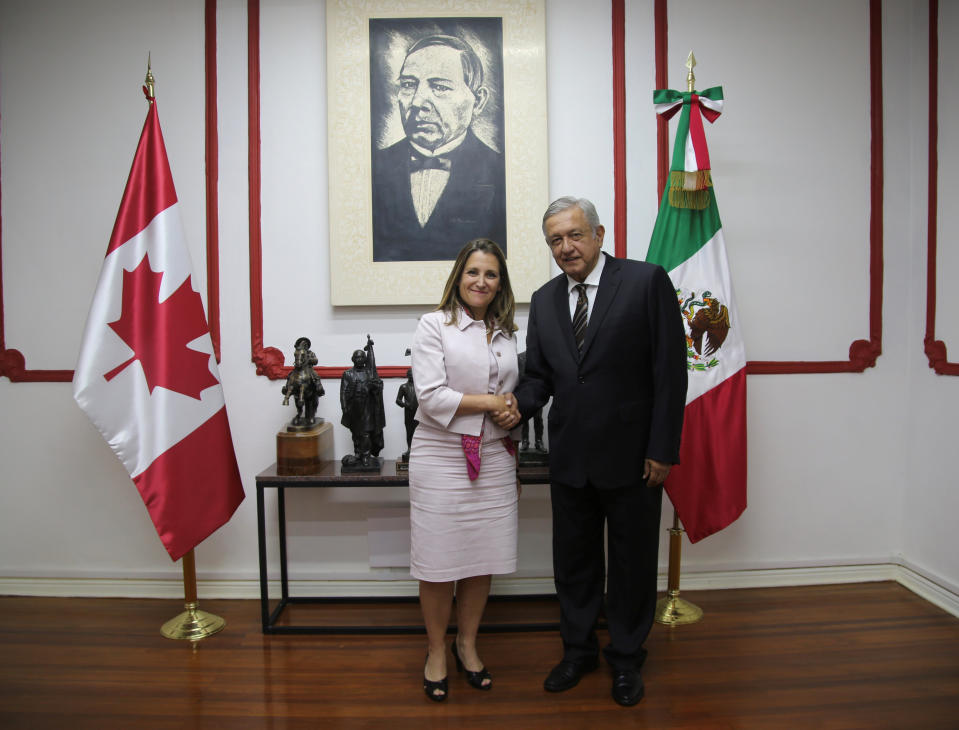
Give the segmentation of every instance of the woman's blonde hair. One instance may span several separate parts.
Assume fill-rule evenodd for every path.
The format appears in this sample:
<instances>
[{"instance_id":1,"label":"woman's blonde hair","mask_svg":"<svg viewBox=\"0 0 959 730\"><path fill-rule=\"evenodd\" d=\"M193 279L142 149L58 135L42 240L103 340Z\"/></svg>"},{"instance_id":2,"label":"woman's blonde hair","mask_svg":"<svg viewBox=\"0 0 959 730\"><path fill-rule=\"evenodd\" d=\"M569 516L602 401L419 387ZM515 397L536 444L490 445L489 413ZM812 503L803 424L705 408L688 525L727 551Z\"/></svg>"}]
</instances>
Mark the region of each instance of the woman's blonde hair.
<instances>
[{"instance_id":1,"label":"woman's blonde hair","mask_svg":"<svg viewBox=\"0 0 959 730\"><path fill-rule=\"evenodd\" d=\"M482 238L470 240L459 252L445 286L442 298L436 310L446 312L448 324L456 324L458 320L458 312L461 307L470 312L469 308L459 295L459 284L465 270L467 261L472 253L478 251L496 256L499 266L500 285L486 312L485 322L489 327L494 321L501 330L509 336L519 328L514 324L515 308L515 301L509 278L505 256L500 248L494 241Z\"/></svg>"}]
</instances>

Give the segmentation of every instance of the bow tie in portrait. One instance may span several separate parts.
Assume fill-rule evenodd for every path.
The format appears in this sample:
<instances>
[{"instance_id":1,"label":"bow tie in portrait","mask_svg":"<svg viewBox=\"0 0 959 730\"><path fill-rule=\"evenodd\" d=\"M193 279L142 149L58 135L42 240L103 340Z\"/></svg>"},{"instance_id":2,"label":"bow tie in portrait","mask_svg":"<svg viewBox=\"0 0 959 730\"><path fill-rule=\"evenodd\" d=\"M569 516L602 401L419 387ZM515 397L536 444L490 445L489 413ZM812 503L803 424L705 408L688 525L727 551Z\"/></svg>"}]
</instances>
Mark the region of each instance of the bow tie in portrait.
<instances>
[{"instance_id":1,"label":"bow tie in portrait","mask_svg":"<svg viewBox=\"0 0 959 730\"><path fill-rule=\"evenodd\" d=\"M414 151L410 157L410 168L411 172L421 170L432 169L443 170L449 172L451 167L451 163L449 158L438 156L430 157L424 156Z\"/></svg>"}]
</instances>

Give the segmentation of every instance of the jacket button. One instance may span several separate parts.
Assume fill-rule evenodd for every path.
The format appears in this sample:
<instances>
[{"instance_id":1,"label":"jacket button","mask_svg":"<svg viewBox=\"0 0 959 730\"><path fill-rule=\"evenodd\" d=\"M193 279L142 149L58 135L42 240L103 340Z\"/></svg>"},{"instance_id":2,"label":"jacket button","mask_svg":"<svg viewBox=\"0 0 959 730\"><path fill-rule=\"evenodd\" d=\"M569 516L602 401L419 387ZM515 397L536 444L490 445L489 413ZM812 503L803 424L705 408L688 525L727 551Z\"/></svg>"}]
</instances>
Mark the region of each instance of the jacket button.
<instances>
[{"instance_id":1,"label":"jacket button","mask_svg":"<svg viewBox=\"0 0 959 730\"><path fill-rule=\"evenodd\" d=\"M585 377L583 376L578 376L578 382L581 384L585 384Z\"/></svg>"}]
</instances>

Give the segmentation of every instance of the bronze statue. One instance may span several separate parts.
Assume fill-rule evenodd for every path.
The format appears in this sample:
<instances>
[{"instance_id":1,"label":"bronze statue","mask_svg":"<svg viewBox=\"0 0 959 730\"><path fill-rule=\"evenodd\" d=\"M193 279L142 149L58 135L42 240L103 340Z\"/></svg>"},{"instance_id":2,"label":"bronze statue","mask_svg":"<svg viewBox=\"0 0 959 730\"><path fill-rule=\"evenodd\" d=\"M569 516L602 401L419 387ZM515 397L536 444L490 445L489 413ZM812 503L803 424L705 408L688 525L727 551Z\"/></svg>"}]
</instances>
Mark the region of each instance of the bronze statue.
<instances>
[{"instance_id":1,"label":"bronze statue","mask_svg":"<svg viewBox=\"0 0 959 730\"><path fill-rule=\"evenodd\" d=\"M287 431L307 431L324 420L315 416L319 398L325 394L320 377L312 367L318 363L316 355L311 349L311 341L305 337L300 337L295 341L294 365L282 389L284 397L282 405L288 405L292 395L296 409L296 414L287 427Z\"/></svg>"},{"instance_id":2,"label":"bronze statue","mask_svg":"<svg viewBox=\"0 0 959 730\"><path fill-rule=\"evenodd\" d=\"M522 426L519 458L522 465L536 466L548 463L546 458L548 454L543 442L543 434L544 430L542 409L540 409L528 420L523 422ZM526 363L526 352L518 353L518 367L520 375L524 374ZM534 449L530 451L529 424L531 419L534 427Z\"/></svg>"},{"instance_id":3,"label":"bronze statue","mask_svg":"<svg viewBox=\"0 0 959 730\"><path fill-rule=\"evenodd\" d=\"M373 342L368 334L364 350L355 350L352 356L353 367L345 371L341 377L340 398L342 413L341 424L350 429L355 453L342 457L343 471L378 471L382 463L378 456L384 445L383 430L385 426L385 412L383 404L383 381L378 377L373 349Z\"/></svg>"},{"instance_id":4,"label":"bronze statue","mask_svg":"<svg viewBox=\"0 0 959 730\"><path fill-rule=\"evenodd\" d=\"M534 426L534 447L537 451L545 453L545 448L543 442L543 423L542 408L533 415L532 419ZM525 451L529 449L529 419L522 424L521 446L521 450ZM526 362L526 351L518 354L518 367L520 375L524 374Z\"/></svg>"},{"instance_id":5,"label":"bronze statue","mask_svg":"<svg viewBox=\"0 0 959 730\"><path fill-rule=\"evenodd\" d=\"M412 373L412 368L407 370L407 380L399 386L396 399L396 404L404 409L404 417L406 432L407 449L400 458L401 463L408 463L413 434L418 423L415 419L415 415L418 407L418 403L413 382Z\"/></svg>"}]
</instances>

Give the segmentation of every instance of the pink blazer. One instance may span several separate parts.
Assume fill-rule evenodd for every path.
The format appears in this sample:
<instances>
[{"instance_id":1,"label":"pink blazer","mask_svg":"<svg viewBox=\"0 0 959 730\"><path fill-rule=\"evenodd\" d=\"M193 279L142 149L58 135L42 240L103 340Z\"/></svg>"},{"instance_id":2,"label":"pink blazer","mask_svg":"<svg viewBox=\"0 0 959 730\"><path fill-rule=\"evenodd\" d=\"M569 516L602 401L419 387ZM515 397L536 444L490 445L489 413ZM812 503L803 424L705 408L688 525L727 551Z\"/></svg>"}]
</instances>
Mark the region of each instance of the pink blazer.
<instances>
[{"instance_id":1,"label":"pink blazer","mask_svg":"<svg viewBox=\"0 0 959 730\"><path fill-rule=\"evenodd\" d=\"M489 345L486 341L486 330L483 322L473 320L461 310L457 325L447 324L447 315L441 311L433 311L422 316L415 332L411 354L414 386L418 401L417 420L423 424L461 434L479 435L485 414L455 415L463 395L488 393L489 388L488 347L492 347L497 359L499 373L495 393L513 392L518 381L517 340L514 332L510 337L497 328ZM484 438L501 438L509 433L487 419Z\"/></svg>"}]
</instances>

